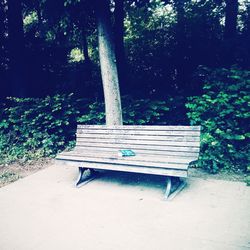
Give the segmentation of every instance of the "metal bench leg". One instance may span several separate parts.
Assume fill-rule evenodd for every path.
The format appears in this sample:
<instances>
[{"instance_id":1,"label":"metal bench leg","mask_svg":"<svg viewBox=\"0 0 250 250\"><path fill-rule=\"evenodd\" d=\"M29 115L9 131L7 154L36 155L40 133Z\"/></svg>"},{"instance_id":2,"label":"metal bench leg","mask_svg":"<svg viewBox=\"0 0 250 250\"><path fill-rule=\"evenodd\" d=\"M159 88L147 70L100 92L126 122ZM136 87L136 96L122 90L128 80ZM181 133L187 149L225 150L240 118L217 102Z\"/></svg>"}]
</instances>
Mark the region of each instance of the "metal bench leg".
<instances>
[{"instance_id":1,"label":"metal bench leg","mask_svg":"<svg viewBox=\"0 0 250 250\"><path fill-rule=\"evenodd\" d=\"M183 180L182 180L179 178L174 177L176 182L172 183L171 177L167 177L167 186L166 191L164 196L165 200L171 200L186 186L186 182Z\"/></svg>"},{"instance_id":2,"label":"metal bench leg","mask_svg":"<svg viewBox=\"0 0 250 250\"><path fill-rule=\"evenodd\" d=\"M171 181L171 177L167 177L167 185L164 197L166 199L168 199L169 195L170 195L172 182Z\"/></svg>"},{"instance_id":3,"label":"metal bench leg","mask_svg":"<svg viewBox=\"0 0 250 250\"><path fill-rule=\"evenodd\" d=\"M96 178L97 178L98 175L97 172L92 169L82 168L84 167L79 167L79 175L76 182L76 187L80 187L86 184Z\"/></svg>"}]
</instances>

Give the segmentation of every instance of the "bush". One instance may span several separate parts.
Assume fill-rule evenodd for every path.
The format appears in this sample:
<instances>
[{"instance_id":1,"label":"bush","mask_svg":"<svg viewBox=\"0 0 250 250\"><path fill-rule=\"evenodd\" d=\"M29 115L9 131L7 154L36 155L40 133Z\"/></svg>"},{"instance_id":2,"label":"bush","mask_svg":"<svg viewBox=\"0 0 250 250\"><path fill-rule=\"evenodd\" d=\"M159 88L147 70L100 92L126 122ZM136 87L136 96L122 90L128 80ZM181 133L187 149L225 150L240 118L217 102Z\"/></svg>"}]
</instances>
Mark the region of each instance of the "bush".
<instances>
[{"instance_id":1,"label":"bush","mask_svg":"<svg viewBox=\"0 0 250 250\"><path fill-rule=\"evenodd\" d=\"M8 163L16 160L23 161L40 158L41 157L55 155L60 150L71 145L76 125L76 117L79 112L76 108L71 95L68 96L64 95L58 95L51 97L47 97L44 99L39 99L27 98L23 99L17 98L8 98L3 108L0 110L2 119L0 122L0 164Z\"/></svg>"},{"instance_id":2,"label":"bush","mask_svg":"<svg viewBox=\"0 0 250 250\"><path fill-rule=\"evenodd\" d=\"M246 182L247 186L250 186L250 174L248 174L248 176L246 178Z\"/></svg>"},{"instance_id":3,"label":"bush","mask_svg":"<svg viewBox=\"0 0 250 250\"><path fill-rule=\"evenodd\" d=\"M201 148L201 152L199 165L215 173L221 169L246 170L249 163L249 139L250 135L249 131L250 105L250 98L249 94L250 86L250 71L237 70L239 69L222 69L210 70L206 69L202 72L205 80L204 93L202 96L190 97L186 106L189 110L188 115L192 125L202 125Z\"/></svg>"},{"instance_id":4,"label":"bush","mask_svg":"<svg viewBox=\"0 0 250 250\"><path fill-rule=\"evenodd\" d=\"M52 97L47 97L43 99L36 99L28 98L24 99L16 98L8 98L7 101L0 111L2 119L0 122L0 164L9 163L13 161L25 162L25 161L48 156L53 156L68 147L72 147L75 143L74 139L76 128L76 123L89 124L105 124L104 102L97 102L91 103L87 100L80 99L76 100L73 95L57 95ZM180 102L176 105L174 103L176 99L170 98L166 101L153 101L148 99L144 100L134 100L128 97L122 97L124 124L136 124L140 125L147 124L172 124L171 119L176 122L179 118L170 114L170 107L175 110L179 108Z\"/></svg>"},{"instance_id":5,"label":"bush","mask_svg":"<svg viewBox=\"0 0 250 250\"><path fill-rule=\"evenodd\" d=\"M185 104L185 99L182 97L174 97L176 98L169 97L165 100L157 100L143 99L135 100L128 96L122 97L122 101L123 123L126 125L157 125L169 125L188 124L188 120L186 115ZM105 106L103 102L95 102L85 106L84 113L77 118L77 123L90 124L105 124Z\"/></svg>"},{"instance_id":6,"label":"bush","mask_svg":"<svg viewBox=\"0 0 250 250\"><path fill-rule=\"evenodd\" d=\"M148 99L134 100L128 96L122 97L123 115L123 123L128 125L128 124L132 125L133 124L141 125L146 124L160 124L164 123L164 117L169 110L169 109L165 101L152 101ZM88 124L105 124L105 106L103 102L95 102L88 105L87 110L85 110L85 114L79 117L77 120L79 123Z\"/></svg>"}]
</instances>

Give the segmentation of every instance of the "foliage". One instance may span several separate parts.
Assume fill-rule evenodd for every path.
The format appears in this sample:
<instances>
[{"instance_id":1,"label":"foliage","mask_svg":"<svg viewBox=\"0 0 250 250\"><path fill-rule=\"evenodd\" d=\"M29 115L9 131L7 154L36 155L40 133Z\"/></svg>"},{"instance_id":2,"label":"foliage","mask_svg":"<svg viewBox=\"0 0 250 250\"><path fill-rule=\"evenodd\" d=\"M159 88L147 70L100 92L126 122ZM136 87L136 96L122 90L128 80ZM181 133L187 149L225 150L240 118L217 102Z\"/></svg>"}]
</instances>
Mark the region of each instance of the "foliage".
<instances>
[{"instance_id":1,"label":"foliage","mask_svg":"<svg viewBox=\"0 0 250 250\"><path fill-rule=\"evenodd\" d=\"M124 124L135 124L139 125L152 124L160 124L164 122L164 116L167 111L169 111L169 106L168 108L165 101L153 101L149 99L132 100L132 99L127 98L126 101L124 99L125 106L123 110L124 122Z\"/></svg>"},{"instance_id":2,"label":"foliage","mask_svg":"<svg viewBox=\"0 0 250 250\"><path fill-rule=\"evenodd\" d=\"M245 180L248 187L249 185L250 187L250 165L248 165L247 168L247 175Z\"/></svg>"},{"instance_id":3,"label":"foliage","mask_svg":"<svg viewBox=\"0 0 250 250\"><path fill-rule=\"evenodd\" d=\"M161 100L139 99L134 99L128 96L123 96L122 101L123 123L129 125L135 124L138 125L152 124L150 125L161 124L169 125L178 124L183 124L187 123L187 120L185 114L183 116L184 110L184 98L180 97L178 98L174 98L168 97L167 100ZM77 122L87 124L105 124L105 108L103 102L96 101L87 105L83 115L78 117ZM175 116L171 115L176 112Z\"/></svg>"},{"instance_id":4,"label":"foliage","mask_svg":"<svg viewBox=\"0 0 250 250\"><path fill-rule=\"evenodd\" d=\"M250 174L248 174L248 176L246 178L246 182L247 186L250 186Z\"/></svg>"},{"instance_id":5,"label":"foliage","mask_svg":"<svg viewBox=\"0 0 250 250\"><path fill-rule=\"evenodd\" d=\"M173 26L176 21L174 12L172 8L168 9L164 7L162 1L150 1L146 4L136 5L127 9L128 14L125 19L125 45L127 53L129 76L129 80L127 88L133 89L133 95L141 96L149 93L152 95L162 97L166 92L161 90L164 89L168 84L168 90L172 90L172 79L174 70L173 67L172 55L174 55L174 41Z\"/></svg>"},{"instance_id":6,"label":"foliage","mask_svg":"<svg viewBox=\"0 0 250 250\"><path fill-rule=\"evenodd\" d=\"M79 48L75 48L71 50L69 57L69 61L72 62L79 62L84 60L84 56L82 52Z\"/></svg>"},{"instance_id":7,"label":"foliage","mask_svg":"<svg viewBox=\"0 0 250 250\"><path fill-rule=\"evenodd\" d=\"M24 29L27 30L28 30L28 26L29 26L37 22L38 22L38 17L36 12L34 11L30 12L28 15L27 14L23 20L24 25Z\"/></svg>"},{"instance_id":8,"label":"foliage","mask_svg":"<svg viewBox=\"0 0 250 250\"><path fill-rule=\"evenodd\" d=\"M17 98L8 98L7 102L1 112L2 119L0 122L0 164L6 163L17 160L21 161L25 161L29 159L35 159L46 156L54 155L60 150L71 145L74 137L74 129L76 116L79 111L75 109L75 105L72 101L71 95L57 95L52 97L47 97L43 99L37 99L27 98L23 99Z\"/></svg>"},{"instance_id":9,"label":"foliage","mask_svg":"<svg viewBox=\"0 0 250 250\"><path fill-rule=\"evenodd\" d=\"M225 69L210 70L206 69L200 72L205 81L203 96L190 97L186 106L189 110L188 115L192 125L202 125L201 154L199 165L215 173L220 169L246 170L249 163L250 150L249 145L249 141L250 135L249 131L250 105L250 71L245 71L234 68L229 70Z\"/></svg>"},{"instance_id":10,"label":"foliage","mask_svg":"<svg viewBox=\"0 0 250 250\"><path fill-rule=\"evenodd\" d=\"M74 138L76 127L76 123L91 124L104 124L105 120L104 103L99 101L91 102L85 99L77 99L72 95L56 95L56 96L37 99L31 98L8 98L7 102L1 110L0 131L0 165L14 161L24 162L28 160L37 159L46 156L53 156L60 151L68 147L74 146ZM127 96L123 98L123 108L124 124L173 124L174 121L173 116L171 121L170 109L175 109L179 106L174 104L174 99L170 97L167 101L139 100L134 100Z\"/></svg>"},{"instance_id":11,"label":"foliage","mask_svg":"<svg viewBox=\"0 0 250 250\"><path fill-rule=\"evenodd\" d=\"M237 36L229 40L224 39L226 1L216 1L212 0L202 1L177 0L173 1L153 0L142 1L134 0L124 0L124 29L117 33L124 34L126 68L129 72L126 80L122 87L123 94L133 95L134 98L147 98L164 99L166 94L177 95L182 91L186 96L191 93L200 94L201 87L199 82L191 81L194 73L198 65L205 65L209 67L226 67L236 64L246 69L250 68L250 51L249 47L250 39L249 33L250 8L246 1L239 1ZM14 44L18 49L19 44L23 43L25 57L22 57L22 63L27 66L25 70L26 79L22 85L22 89L26 89L26 96L41 97L58 93L69 93L73 92L83 97L102 97L102 87L95 88L97 81L100 87L100 71L98 59L97 32L93 1L85 0L59 0L55 1L39 0L35 1L27 0L8 1L0 0L0 29L4 32L0 32L0 58L2 63L0 67L1 78L0 97L6 97L13 93L12 85L9 81L11 61L8 42L10 29L9 28L8 3L16 4L21 1L24 27L24 33L14 25L14 32L22 34L24 39L18 40ZM115 7L115 1L111 1L114 27L116 26ZM21 74L17 65L17 78ZM87 62L88 56L91 62L90 68ZM18 19L13 15L13 23ZM84 58L81 52L85 52ZM229 60L230 55L234 57ZM17 63L15 59L13 63Z\"/></svg>"},{"instance_id":12,"label":"foliage","mask_svg":"<svg viewBox=\"0 0 250 250\"><path fill-rule=\"evenodd\" d=\"M223 63L222 48L222 39L223 29L221 22L223 11L219 4L214 1L162 1L154 0L140 5L128 8L128 14L125 20L125 45L127 50L131 87L134 87L136 93L146 95L149 93L154 96L161 97L165 95L166 91L169 94L181 92L186 95L194 92L198 94L201 88L199 82L191 81L193 75L198 65L217 66Z\"/></svg>"}]
</instances>

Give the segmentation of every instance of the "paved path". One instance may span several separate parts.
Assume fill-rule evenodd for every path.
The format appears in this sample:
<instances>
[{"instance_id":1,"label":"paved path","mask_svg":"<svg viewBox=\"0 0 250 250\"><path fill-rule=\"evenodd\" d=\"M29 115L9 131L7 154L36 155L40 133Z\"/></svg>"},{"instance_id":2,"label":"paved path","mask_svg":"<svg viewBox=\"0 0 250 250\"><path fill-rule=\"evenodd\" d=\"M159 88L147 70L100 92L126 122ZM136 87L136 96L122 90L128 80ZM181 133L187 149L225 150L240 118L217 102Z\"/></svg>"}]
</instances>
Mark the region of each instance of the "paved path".
<instances>
[{"instance_id":1,"label":"paved path","mask_svg":"<svg viewBox=\"0 0 250 250\"><path fill-rule=\"evenodd\" d=\"M72 180L76 177L77 172L74 168L59 166L52 166L0 189L0 250L165 250L169 249L198 250L208 249L215 250L224 250L250 249L250 188L246 187L244 183L190 178L187 187L171 202L162 201L165 181L163 177L121 173L105 173L102 178L98 179L79 189L74 188Z\"/></svg>"}]
</instances>

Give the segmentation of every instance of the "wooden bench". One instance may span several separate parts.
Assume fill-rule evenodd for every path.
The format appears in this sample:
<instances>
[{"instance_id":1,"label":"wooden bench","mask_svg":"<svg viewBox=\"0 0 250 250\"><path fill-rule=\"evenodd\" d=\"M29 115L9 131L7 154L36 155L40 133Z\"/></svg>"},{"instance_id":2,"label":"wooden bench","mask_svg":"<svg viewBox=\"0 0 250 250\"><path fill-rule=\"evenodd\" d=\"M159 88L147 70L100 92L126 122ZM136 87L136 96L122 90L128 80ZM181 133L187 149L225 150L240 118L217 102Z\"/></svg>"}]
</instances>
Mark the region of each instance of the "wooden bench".
<instances>
[{"instance_id":1,"label":"wooden bench","mask_svg":"<svg viewBox=\"0 0 250 250\"><path fill-rule=\"evenodd\" d=\"M104 125L78 125L76 136L76 147L71 151L61 153L55 158L59 161L74 166L79 167L79 177L75 186L80 186L87 183L95 177L96 170L110 170L149 174L167 176L167 186L165 194L165 198L172 199L185 185L185 179L188 175L188 167L191 162L198 159L200 144L200 126L136 126L132 125L114 126L108 127ZM122 149L131 149L136 155L127 157L119 156L118 152ZM85 174L88 170L89 174Z\"/></svg>"}]
</instances>

